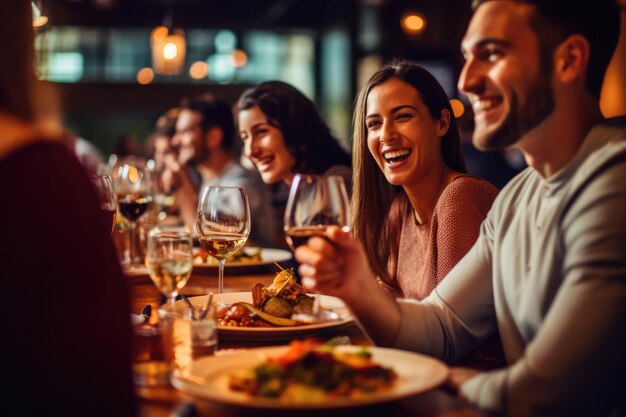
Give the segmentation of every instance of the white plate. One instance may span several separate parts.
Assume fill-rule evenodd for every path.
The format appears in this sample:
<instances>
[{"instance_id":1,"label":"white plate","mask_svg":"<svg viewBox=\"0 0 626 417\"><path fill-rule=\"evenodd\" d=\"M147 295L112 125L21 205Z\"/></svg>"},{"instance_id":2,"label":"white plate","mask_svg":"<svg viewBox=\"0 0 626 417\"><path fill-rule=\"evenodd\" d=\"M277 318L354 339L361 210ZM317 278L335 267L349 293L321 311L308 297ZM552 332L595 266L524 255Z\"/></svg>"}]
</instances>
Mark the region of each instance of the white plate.
<instances>
[{"instance_id":1,"label":"white plate","mask_svg":"<svg viewBox=\"0 0 626 417\"><path fill-rule=\"evenodd\" d=\"M225 270L248 270L273 265L274 262L280 263L292 259L292 253L287 250L271 248L261 248L261 261L243 262L231 262L227 260L225 263ZM218 273L218 267L217 263L198 263L194 262L193 267L194 272L211 272ZM252 247L245 247L244 251L255 252L260 248Z\"/></svg>"},{"instance_id":2,"label":"white plate","mask_svg":"<svg viewBox=\"0 0 626 417\"><path fill-rule=\"evenodd\" d=\"M269 409L323 409L353 407L393 401L433 389L445 381L448 374L448 368L440 361L431 357L401 350L372 347L366 347L372 354L373 360L382 366L391 368L397 373L398 377L393 386L380 393L368 395L358 399L346 398L334 398L330 401L308 404L289 404L281 403L274 399L252 397L246 394L230 390L228 386L229 376L234 372L249 368L264 362L266 358L283 354L289 347L276 347L248 349L211 357L201 358L193 363L187 375L174 375L171 380L174 387L189 394L208 399L217 403L246 407ZM341 346L336 349L356 350L361 348L356 346Z\"/></svg>"},{"instance_id":3,"label":"white plate","mask_svg":"<svg viewBox=\"0 0 626 417\"><path fill-rule=\"evenodd\" d=\"M320 306L334 311L341 316L341 320L323 323L307 324L299 326L283 327L230 327L222 326L218 327L219 340L251 342L260 342L284 340L288 340L299 337L311 336L319 334L328 329L346 324L353 320L348 309L342 301L335 297L320 295ZM226 304L232 304L236 302L245 302L252 303L252 296L251 292L223 293L223 302ZM192 304L202 306L208 296L189 297ZM219 295L215 295L214 301L219 303Z\"/></svg>"},{"instance_id":4,"label":"white plate","mask_svg":"<svg viewBox=\"0 0 626 417\"><path fill-rule=\"evenodd\" d=\"M261 248L261 261L245 262L225 262L225 270L233 272L250 272L259 268L273 265L275 261L278 263L288 261L292 258L292 253L286 250L271 248ZM198 263L194 262L192 273L218 273L218 264ZM125 274L130 277L143 277L148 275L148 268L142 265L135 265L131 268L125 267L124 270ZM249 250L254 251L258 250L258 248L250 247ZM243 249L248 250L248 248Z\"/></svg>"}]
</instances>

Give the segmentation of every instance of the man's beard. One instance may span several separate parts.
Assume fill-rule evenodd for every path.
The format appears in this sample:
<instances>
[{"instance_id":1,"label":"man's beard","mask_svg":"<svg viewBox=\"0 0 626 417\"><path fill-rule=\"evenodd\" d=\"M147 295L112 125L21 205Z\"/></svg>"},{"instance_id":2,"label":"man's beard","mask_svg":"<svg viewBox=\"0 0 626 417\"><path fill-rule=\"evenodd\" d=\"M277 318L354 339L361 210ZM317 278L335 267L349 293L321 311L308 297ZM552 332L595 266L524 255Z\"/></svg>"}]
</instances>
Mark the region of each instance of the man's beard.
<instances>
[{"instance_id":1,"label":"man's beard","mask_svg":"<svg viewBox=\"0 0 626 417\"><path fill-rule=\"evenodd\" d=\"M503 123L493 132L487 134L480 140L474 135L474 143L481 143L480 150L498 150L503 149L514 144L518 141L527 133L539 125L553 112L555 105L553 92L548 76L540 76L538 80L529 89L527 93L527 100L525 105L522 109L519 103L520 101L518 95L513 92L511 96L511 102L510 111Z\"/></svg>"}]
</instances>

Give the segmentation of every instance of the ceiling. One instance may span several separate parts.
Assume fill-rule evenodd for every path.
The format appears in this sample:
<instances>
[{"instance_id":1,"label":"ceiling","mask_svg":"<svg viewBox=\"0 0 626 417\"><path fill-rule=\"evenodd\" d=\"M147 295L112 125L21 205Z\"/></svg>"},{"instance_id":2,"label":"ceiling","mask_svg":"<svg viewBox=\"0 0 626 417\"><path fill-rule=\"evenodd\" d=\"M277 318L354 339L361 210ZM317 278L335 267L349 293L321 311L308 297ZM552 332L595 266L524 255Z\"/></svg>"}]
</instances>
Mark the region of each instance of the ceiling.
<instances>
[{"instance_id":1,"label":"ceiling","mask_svg":"<svg viewBox=\"0 0 626 417\"><path fill-rule=\"evenodd\" d=\"M228 27L232 29L269 28L276 30L292 28L303 28L318 29L351 20L359 0L38 0L44 11L49 17L51 26L67 25L107 27L149 27L163 24L165 16L172 16L173 26L187 29L194 28Z\"/></svg>"}]
</instances>

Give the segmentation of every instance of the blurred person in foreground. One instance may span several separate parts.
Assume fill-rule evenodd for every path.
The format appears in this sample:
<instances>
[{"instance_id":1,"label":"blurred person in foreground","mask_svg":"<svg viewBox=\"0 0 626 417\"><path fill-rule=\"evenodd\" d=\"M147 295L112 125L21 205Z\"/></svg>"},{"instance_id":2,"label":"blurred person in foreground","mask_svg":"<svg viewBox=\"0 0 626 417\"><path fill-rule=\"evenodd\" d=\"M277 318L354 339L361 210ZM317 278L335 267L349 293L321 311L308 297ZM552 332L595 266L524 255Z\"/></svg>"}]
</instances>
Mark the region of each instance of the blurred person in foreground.
<instances>
[{"instance_id":1,"label":"blurred person in foreground","mask_svg":"<svg viewBox=\"0 0 626 417\"><path fill-rule=\"evenodd\" d=\"M261 180L258 173L248 170L238 163L236 156L237 152L234 121L230 106L223 100L208 96L204 96L182 104L176 123L176 132L171 142L177 158L166 158L166 168L163 173L163 180L173 192L179 212L186 226L195 231L195 226L200 188L209 185L236 186L246 188L249 200L252 223L252 228L249 242L254 245L271 246L275 240L275 230L271 214L270 195L269 190Z\"/></svg>"},{"instance_id":2,"label":"blurred person in foreground","mask_svg":"<svg viewBox=\"0 0 626 417\"><path fill-rule=\"evenodd\" d=\"M71 131L65 127L65 114L61 95L54 83L40 80L36 82L35 106L35 112L39 125L52 132L58 132L58 136L62 137L70 150L74 152L76 156L88 173L92 174L96 174L100 165L104 163L104 157L102 153L95 145Z\"/></svg>"},{"instance_id":3,"label":"blurred person in foreground","mask_svg":"<svg viewBox=\"0 0 626 417\"><path fill-rule=\"evenodd\" d=\"M438 81L426 69L407 61L394 61L378 70L359 92L354 112L354 162L355 184L353 195L353 231L362 243L375 275L381 284L398 297L424 300L475 243L482 223L498 192L493 185L482 179L467 175L457 126L448 97ZM457 362L481 368L493 368L504 365L504 358L496 331L490 341ZM470 300L474 294L468 292L467 296Z\"/></svg>"},{"instance_id":4,"label":"blurred person in foreground","mask_svg":"<svg viewBox=\"0 0 626 417\"><path fill-rule=\"evenodd\" d=\"M478 2L461 45L466 61L459 80L459 88L468 95L475 112L474 144L482 150L515 146L523 152L529 167L509 182L497 197L475 245L426 300L396 300L380 289L368 267L368 260L359 241L336 228L327 234L332 244L315 237L295 251L305 286L343 299L376 343L422 352L453 362L499 328L508 367L487 372L452 368L449 383L460 390L460 394L483 411L499 415L522 416L626 416L626 215L626 117L604 120L599 108L599 89L619 36L619 9L612 0L598 0L593 2L492 0Z\"/></svg>"},{"instance_id":5,"label":"blurred person in foreground","mask_svg":"<svg viewBox=\"0 0 626 417\"><path fill-rule=\"evenodd\" d=\"M1 279L5 296L0 324L4 335L0 344L0 356L4 358L3 375L11 382L5 385L2 406L4 415L114 416L135 416L136 410L131 374L131 330L128 294L118 260L110 238L110 229L100 212L97 195L80 163L58 136L40 130L34 116L33 32L30 1L0 1L0 16L9 16L0 27L4 56L12 65L0 65L0 194L4 199L0 209L0 217L4 222L0 249Z\"/></svg>"}]
</instances>

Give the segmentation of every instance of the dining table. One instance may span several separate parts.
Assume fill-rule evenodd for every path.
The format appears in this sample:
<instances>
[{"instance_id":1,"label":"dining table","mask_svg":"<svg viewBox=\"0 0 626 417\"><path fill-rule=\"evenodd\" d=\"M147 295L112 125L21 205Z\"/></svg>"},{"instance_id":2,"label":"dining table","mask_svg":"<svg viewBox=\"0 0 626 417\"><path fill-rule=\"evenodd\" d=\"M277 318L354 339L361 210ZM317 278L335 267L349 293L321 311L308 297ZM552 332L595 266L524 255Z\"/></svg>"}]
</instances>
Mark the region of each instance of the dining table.
<instances>
[{"instance_id":1,"label":"dining table","mask_svg":"<svg viewBox=\"0 0 626 417\"><path fill-rule=\"evenodd\" d=\"M315 409L276 409L270 410L251 407L220 404L179 391L172 386L146 387L136 387L140 417L146 417L203 416L201 417L270 416L275 417L296 415L300 416L382 416L386 417L405 416L460 417L484 416L458 395L442 384L434 389L398 400L367 406ZM248 270L244 268L236 269L226 267L224 293L251 291L252 286L257 283L268 285L272 283L277 271L273 265ZM138 315L148 303L155 312L163 302L163 296L147 275L128 276L128 284L131 303L131 312ZM339 326L330 327L314 337L324 340L341 338L350 344L366 346L375 346L354 320ZM187 285L207 287L217 291L218 277L216 271L193 273ZM279 344L275 340L257 341L253 344L219 340L217 351L229 349L242 349L258 346L273 346ZM288 340L281 344L289 344Z\"/></svg>"}]
</instances>

